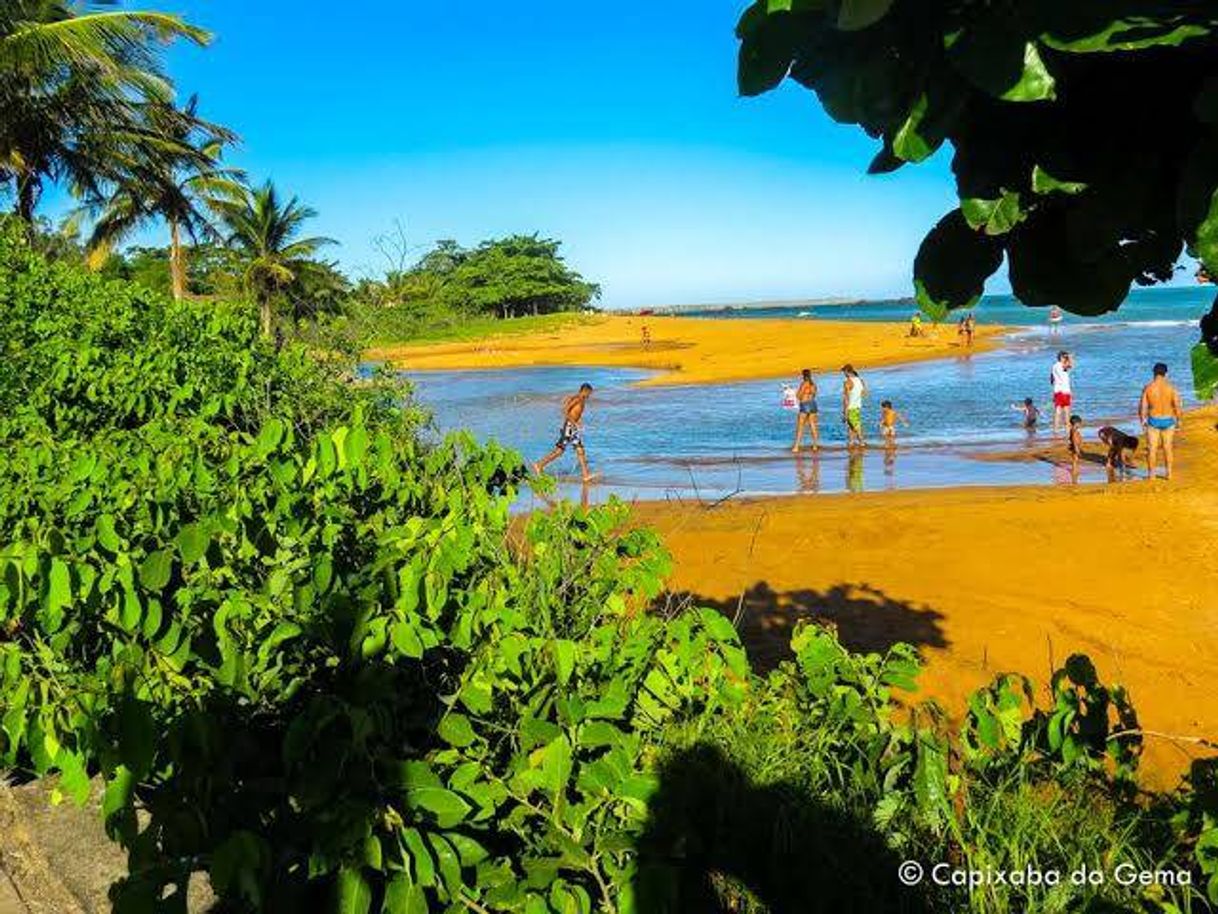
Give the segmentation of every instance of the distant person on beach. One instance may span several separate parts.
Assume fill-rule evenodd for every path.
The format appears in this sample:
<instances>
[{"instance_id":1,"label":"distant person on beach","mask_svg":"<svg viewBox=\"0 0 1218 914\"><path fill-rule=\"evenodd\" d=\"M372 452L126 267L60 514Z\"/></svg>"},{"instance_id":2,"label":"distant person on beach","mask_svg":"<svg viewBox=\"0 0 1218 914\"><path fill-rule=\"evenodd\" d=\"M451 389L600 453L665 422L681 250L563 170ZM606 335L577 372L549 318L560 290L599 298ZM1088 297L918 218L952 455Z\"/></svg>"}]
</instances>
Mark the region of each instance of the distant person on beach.
<instances>
[{"instance_id":1,"label":"distant person on beach","mask_svg":"<svg viewBox=\"0 0 1218 914\"><path fill-rule=\"evenodd\" d=\"M1060 428L1069 430L1072 401L1072 383L1070 372L1074 366L1069 352L1063 350L1058 352L1057 360L1052 367L1050 377L1053 395L1053 432L1056 434Z\"/></svg>"},{"instance_id":2,"label":"distant person on beach","mask_svg":"<svg viewBox=\"0 0 1218 914\"><path fill-rule=\"evenodd\" d=\"M1024 399L1023 404L1011 404L1011 408L1022 414L1022 423L1024 428L1030 431L1036 429L1040 416L1040 411L1035 405L1033 399L1029 397Z\"/></svg>"},{"instance_id":3,"label":"distant person on beach","mask_svg":"<svg viewBox=\"0 0 1218 914\"><path fill-rule=\"evenodd\" d=\"M649 348L651 344L651 331L645 319L642 324L641 335L642 344L644 348Z\"/></svg>"},{"instance_id":4,"label":"distant person on beach","mask_svg":"<svg viewBox=\"0 0 1218 914\"><path fill-rule=\"evenodd\" d=\"M1174 385L1167 380L1168 366L1160 361L1153 366L1153 380L1144 387L1139 406L1139 417L1146 431L1148 448L1147 465L1148 478L1155 478L1159 448L1163 450L1166 469L1166 478L1172 478L1174 437L1183 417L1180 395Z\"/></svg>"},{"instance_id":5,"label":"distant person on beach","mask_svg":"<svg viewBox=\"0 0 1218 914\"><path fill-rule=\"evenodd\" d=\"M587 403L593 391L593 387L588 383L582 383L578 393L567 397L563 403L563 418L560 432L553 450L533 466L535 472L541 474L547 466L563 454L568 446L574 446L581 469L583 482L589 482L593 477L588 466L584 444L582 438L582 422Z\"/></svg>"},{"instance_id":6,"label":"distant person on beach","mask_svg":"<svg viewBox=\"0 0 1218 914\"><path fill-rule=\"evenodd\" d=\"M891 446L895 446L897 430L895 425L899 422L908 427L909 423L905 416L894 407L891 400L883 400L881 404L881 416L880 423L881 433L886 443Z\"/></svg>"},{"instance_id":7,"label":"distant person on beach","mask_svg":"<svg viewBox=\"0 0 1218 914\"><path fill-rule=\"evenodd\" d=\"M862 403L867 391L865 383L851 363L842 367L844 377L842 399L843 407L843 420L847 429L847 446L867 447L863 431L862 410Z\"/></svg>"},{"instance_id":8,"label":"distant person on beach","mask_svg":"<svg viewBox=\"0 0 1218 914\"><path fill-rule=\"evenodd\" d=\"M1063 317L1061 309L1055 305L1050 308L1048 316L1048 320L1051 334L1054 335L1058 334Z\"/></svg>"},{"instance_id":9,"label":"distant person on beach","mask_svg":"<svg viewBox=\"0 0 1218 914\"><path fill-rule=\"evenodd\" d=\"M817 386L812 377L810 369L804 368L801 381L796 393L798 408L795 438L792 453L799 453L805 429L809 431L814 452L819 449L818 408L817 399Z\"/></svg>"},{"instance_id":10,"label":"distant person on beach","mask_svg":"<svg viewBox=\"0 0 1218 914\"><path fill-rule=\"evenodd\" d=\"M972 314L968 314L961 319L958 325L958 335L966 347L972 347L973 345L975 330L975 319Z\"/></svg>"},{"instance_id":11,"label":"distant person on beach","mask_svg":"<svg viewBox=\"0 0 1218 914\"><path fill-rule=\"evenodd\" d=\"M1071 469L1072 477L1077 480L1082 452L1083 439L1082 434L1083 423L1081 417L1077 415L1071 415L1069 422L1069 433L1067 449L1071 459Z\"/></svg>"},{"instance_id":12,"label":"distant person on beach","mask_svg":"<svg viewBox=\"0 0 1218 914\"><path fill-rule=\"evenodd\" d=\"M924 334L922 327L922 318L920 313L915 312L911 318L908 336L913 337L922 337Z\"/></svg>"},{"instance_id":13,"label":"distant person on beach","mask_svg":"<svg viewBox=\"0 0 1218 914\"><path fill-rule=\"evenodd\" d=\"M1105 426L1100 428L1097 434L1099 440L1107 446L1106 468L1113 470L1123 470L1130 466L1130 458L1137 448L1139 443L1138 438L1112 426Z\"/></svg>"}]
</instances>

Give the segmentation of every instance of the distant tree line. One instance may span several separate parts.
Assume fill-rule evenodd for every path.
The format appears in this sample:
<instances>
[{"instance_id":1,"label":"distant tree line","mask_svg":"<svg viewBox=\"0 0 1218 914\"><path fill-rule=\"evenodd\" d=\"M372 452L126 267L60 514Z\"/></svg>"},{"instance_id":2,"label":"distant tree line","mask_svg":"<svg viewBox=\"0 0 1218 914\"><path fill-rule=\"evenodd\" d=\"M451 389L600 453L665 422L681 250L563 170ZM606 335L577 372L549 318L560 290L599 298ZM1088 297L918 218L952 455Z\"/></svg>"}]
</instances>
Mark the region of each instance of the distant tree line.
<instances>
[{"instance_id":1,"label":"distant tree line","mask_svg":"<svg viewBox=\"0 0 1218 914\"><path fill-rule=\"evenodd\" d=\"M304 234L316 211L295 197L282 194L270 180L255 186L225 155L240 139L234 131L202 117L196 96L179 105L163 65L163 47L176 40L208 45L209 34L169 14L87 9L87 4L14 0L0 8L0 198L44 254L54 259L79 259L96 271L170 293L176 298L218 296L253 300L265 337L314 319L347 314L360 315L360 326L376 326L390 319L398 330L418 331L422 320L456 321L468 317L510 317L578 310L600 295L598 289L562 263L557 241L522 234L485 242L471 250L444 240L414 265L390 270L384 278L354 283L321 254L334 240ZM78 204L57 226L38 210L48 186L66 190ZM163 225L169 238L166 247L127 247L149 225Z\"/></svg>"}]
</instances>

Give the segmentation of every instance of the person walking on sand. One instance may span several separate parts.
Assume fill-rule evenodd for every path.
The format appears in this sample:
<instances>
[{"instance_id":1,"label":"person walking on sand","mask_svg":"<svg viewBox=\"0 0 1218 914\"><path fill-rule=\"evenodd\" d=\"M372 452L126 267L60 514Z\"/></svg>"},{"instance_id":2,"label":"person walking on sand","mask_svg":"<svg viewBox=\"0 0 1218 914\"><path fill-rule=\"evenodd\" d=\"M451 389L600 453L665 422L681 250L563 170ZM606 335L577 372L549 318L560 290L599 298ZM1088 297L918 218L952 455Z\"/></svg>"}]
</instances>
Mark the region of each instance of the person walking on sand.
<instances>
[{"instance_id":1,"label":"person walking on sand","mask_svg":"<svg viewBox=\"0 0 1218 914\"><path fill-rule=\"evenodd\" d=\"M561 429L553 450L539 461L533 464L534 471L540 475L547 466L563 454L568 446L574 446L581 469L583 482L590 482L593 477L588 466L582 435L583 416L588 401L593 391L592 385L583 382L577 394L569 396L563 401L563 419Z\"/></svg>"},{"instance_id":2,"label":"person walking on sand","mask_svg":"<svg viewBox=\"0 0 1218 914\"><path fill-rule=\"evenodd\" d=\"M1072 384L1070 372L1074 366L1069 352L1063 350L1058 352L1057 359L1052 368L1050 377L1053 395L1053 414L1052 429L1055 434L1061 429L1069 431L1072 401Z\"/></svg>"},{"instance_id":3,"label":"person walking on sand","mask_svg":"<svg viewBox=\"0 0 1218 914\"><path fill-rule=\"evenodd\" d=\"M1154 364L1152 381L1143 388L1139 408L1139 417L1146 431L1148 448L1147 461L1148 480L1156 476L1158 450L1162 447L1165 463L1167 480L1172 478L1174 437L1182 419L1181 399L1178 391L1172 383L1167 380L1168 366L1162 362Z\"/></svg>"},{"instance_id":4,"label":"person walking on sand","mask_svg":"<svg viewBox=\"0 0 1218 914\"><path fill-rule=\"evenodd\" d=\"M867 391L865 383L851 363L842 367L844 377L842 398L843 419L847 429L847 446L867 447L863 431L862 410L862 403Z\"/></svg>"},{"instance_id":5,"label":"person walking on sand","mask_svg":"<svg viewBox=\"0 0 1218 914\"><path fill-rule=\"evenodd\" d=\"M819 450L818 409L816 397L818 390L809 368L802 369L802 380L796 392L798 407L796 431L792 453L800 453L805 427L810 431L813 452Z\"/></svg>"}]
</instances>

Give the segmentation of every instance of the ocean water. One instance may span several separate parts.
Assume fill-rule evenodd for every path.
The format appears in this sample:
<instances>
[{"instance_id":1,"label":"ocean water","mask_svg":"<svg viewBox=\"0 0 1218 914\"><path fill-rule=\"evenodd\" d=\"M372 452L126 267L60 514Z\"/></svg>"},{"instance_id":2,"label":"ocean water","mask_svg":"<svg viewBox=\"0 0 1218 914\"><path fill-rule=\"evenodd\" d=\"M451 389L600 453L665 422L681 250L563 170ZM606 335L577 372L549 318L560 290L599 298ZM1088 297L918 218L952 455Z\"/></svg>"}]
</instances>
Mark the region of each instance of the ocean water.
<instances>
[{"instance_id":1,"label":"ocean water","mask_svg":"<svg viewBox=\"0 0 1218 914\"><path fill-rule=\"evenodd\" d=\"M564 496L602 500L612 493L627 498L717 499L736 494L830 493L969 485L1070 483L1063 465L1041 460L990 460L977 458L1052 441L1049 372L1058 348L1074 353L1075 411L1085 419L1085 436L1096 450L1095 429L1111 423L1135 433L1137 401L1154 362L1165 360L1188 405L1194 404L1188 354L1197 337L1195 319L1209 303L1190 289L1151 293L1171 301L1138 302L1118 320L1070 321L1055 335L1042 324L1015 328L996 351L862 372L871 392L864 412L868 435L875 445L862 455L846 453L841 413L841 375L819 375L822 452L797 458L790 453L795 418L780 406L782 379L710 385L638 388L644 371L584 367L408 373L420 402L433 411L437 429L469 428L481 438L493 438L534 460L549 452L558 433L562 398L586 381L596 388L585 417L586 450L599 480L586 491L577 483L578 467L572 452L551 465ZM879 402L888 398L909 419L895 454L878 446ZM1029 437L1011 405L1031 395L1044 414L1041 432ZM1103 466L1084 463L1081 483L1106 481ZM994 315L1009 306L999 300L988 309ZM893 309L891 302L853 308ZM824 309L844 318L846 305ZM993 321L1016 325L1004 315Z\"/></svg>"},{"instance_id":2,"label":"ocean water","mask_svg":"<svg viewBox=\"0 0 1218 914\"><path fill-rule=\"evenodd\" d=\"M1186 286L1133 289L1118 311L1099 316L1085 317L1063 313L1063 325L1118 325L1128 323L1196 321L1210 308L1215 296L1214 286L1190 285ZM821 304L793 303L761 308L714 309L683 311L683 315L731 319L754 318L809 318L881 321L907 321L918 308L912 298L841 304ZM1044 326L1047 322L1047 308L1029 308L1010 295L988 295L973 309L979 323L993 323L1011 326Z\"/></svg>"}]
</instances>

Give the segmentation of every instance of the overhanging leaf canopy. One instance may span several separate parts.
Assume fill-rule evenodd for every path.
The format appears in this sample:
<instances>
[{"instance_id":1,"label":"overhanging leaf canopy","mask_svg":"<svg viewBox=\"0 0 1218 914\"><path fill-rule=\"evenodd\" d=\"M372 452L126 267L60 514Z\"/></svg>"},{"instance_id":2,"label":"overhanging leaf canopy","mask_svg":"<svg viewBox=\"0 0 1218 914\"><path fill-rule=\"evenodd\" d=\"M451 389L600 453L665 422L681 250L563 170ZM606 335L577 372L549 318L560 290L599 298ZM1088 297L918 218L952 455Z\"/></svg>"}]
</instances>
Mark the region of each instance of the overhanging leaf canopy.
<instances>
[{"instance_id":1,"label":"overhanging leaf canopy","mask_svg":"<svg viewBox=\"0 0 1218 914\"><path fill-rule=\"evenodd\" d=\"M1204 0L1112 0L1102 3L1047 0L756 0L740 19L739 88L744 95L760 94L790 77L813 91L831 118L858 126L882 143L870 170L884 173L928 158L949 143L960 206L927 235L914 266L915 289L924 307L937 316L975 302L987 278L1007 259L1013 291L1027 305L1055 305L1089 316L1118 308L1132 285L1170 280L1183 250L1200 259L1210 276L1218 273L1218 5ZM1218 358L1218 334L1209 334L1207 351ZM1218 322L1218 304L1207 327Z\"/></svg>"}]
</instances>

